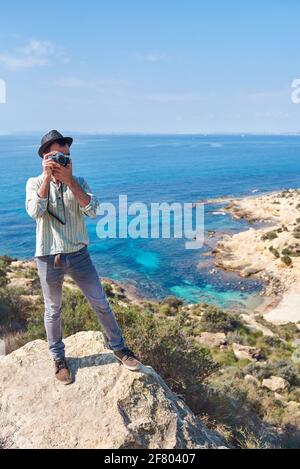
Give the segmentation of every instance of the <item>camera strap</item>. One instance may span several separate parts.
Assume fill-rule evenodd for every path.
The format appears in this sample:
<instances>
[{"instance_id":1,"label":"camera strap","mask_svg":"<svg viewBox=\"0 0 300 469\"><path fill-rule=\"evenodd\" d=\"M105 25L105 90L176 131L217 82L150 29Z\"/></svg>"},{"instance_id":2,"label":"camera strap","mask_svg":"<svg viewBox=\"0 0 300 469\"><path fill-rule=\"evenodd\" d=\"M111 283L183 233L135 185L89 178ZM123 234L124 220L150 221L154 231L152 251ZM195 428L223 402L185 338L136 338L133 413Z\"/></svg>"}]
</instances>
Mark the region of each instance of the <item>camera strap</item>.
<instances>
[{"instance_id":1,"label":"camera strap","mask_svg":"<svg viewBox=\"0 0 300 469\"><path fill-rule=\"evenodd\" d=\"M60 219L57 215L51 212L49 208L49 200L50 190L49 188L48 195L47 210L49 214L62 224L65 225L66 223L66 218L65 209L64 200L63 196L62 183L60 183L60 190L62 203L63 207L64 217L64 221Z\"/></svg>"}]
</instances>

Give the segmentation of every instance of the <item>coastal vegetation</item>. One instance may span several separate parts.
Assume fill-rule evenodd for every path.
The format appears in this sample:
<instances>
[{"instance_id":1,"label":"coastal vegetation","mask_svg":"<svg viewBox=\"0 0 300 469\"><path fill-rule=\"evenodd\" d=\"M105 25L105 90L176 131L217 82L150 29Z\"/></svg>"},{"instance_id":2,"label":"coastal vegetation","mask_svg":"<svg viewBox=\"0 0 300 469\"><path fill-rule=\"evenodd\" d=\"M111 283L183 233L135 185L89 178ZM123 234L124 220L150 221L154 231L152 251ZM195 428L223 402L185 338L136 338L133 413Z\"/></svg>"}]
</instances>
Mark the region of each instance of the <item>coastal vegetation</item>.
<instances>
[{"instance_id":1,"label":"coastal vegetation","mask_svg":"<svg viewBox=\"0 0 300 469\"><path fill-rule=\"evenodd\" d=\"M277 238L278 236L276 232L274 231L270 231L266 233L262 236L261 240L262 239L263 241L268 240L272 240Z\"/></svg>"},{"instance_id":2,"label":"coastal vegetation","mask_svg":"<svg viewBox=\"0 0 300 469\"><path fill-rule=\"evenodd\" d=\"M143 362L154 367L174 392L178 394L207 426L220 432L233 448L297 448L300 443L300 332L296 324L290 323L280 327L266 321L263 316L256 316L256 328L246 323L242 314L223 310L213 305L200 304L187 304L175 297L168 297L159 302L130 297L125 287L106 278L103 285L128 343ZM0 261L0 334L5 340L8 353L35 339L45 339L43 319L44 307L38 276L33 262L22 262L3 256ZM62 312L64 337L69 336L79 331L99 330L99 324L95 314L81 292L70 278L65 279Z\"/></svg>"}]
</instances>

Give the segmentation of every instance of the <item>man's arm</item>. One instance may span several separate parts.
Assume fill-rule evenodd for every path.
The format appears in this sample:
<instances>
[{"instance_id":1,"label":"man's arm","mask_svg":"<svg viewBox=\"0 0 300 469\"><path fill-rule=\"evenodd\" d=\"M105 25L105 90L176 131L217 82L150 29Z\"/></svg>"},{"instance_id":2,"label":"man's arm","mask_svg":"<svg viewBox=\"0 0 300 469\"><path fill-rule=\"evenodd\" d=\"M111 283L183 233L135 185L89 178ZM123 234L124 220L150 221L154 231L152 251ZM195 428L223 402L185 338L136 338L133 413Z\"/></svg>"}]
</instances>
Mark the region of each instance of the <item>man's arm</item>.
<instances>
[{"instance_id":1,"label":"man's arm","mask_svg":"<svg viewBox=\"0 0 300 469\"><path fill-rule=\"evenodd\" d=\"M48 198L45 190L46 184L44 180L41 186L41 189L43 185L44 186L43 190L39 196L39 189L35 178L31 178L27 181L26 188L26 210L29 215L30 216L35 219L42 217L46 211L47 208Z\"/></svg>"},{"instance_id":2,"label":"man's arm","mask_svg":"<svg viewBox=\"0 0 300 469\"><path fill-rule=\"evenodd\" d=\"M90 202L84 207L80 207L81 210L87 217L94 218L98 215L99 201L96 196L92 192L90 187L87 182L86 182L83 178L81 187L85 194L89 196L90 200Z\"/></svg>"},{"instance_id":3,"label":"man's arm","mask_svg":"<svg viewBox=\"0 0 300 469\"><path fill-rule=\"evenodd\" d=\"M49 176L45 175L42 183L37 193L39 197L43 199L44 198L48 198L48 195L50 186L51 176Z\"/></svg>"},{"instance_id":4,"label":"man's arm","mask_svg":"<svg viewBox=\"0 0 300 469\"><path fill-rule=\"evenodd\" d=\"M89 205L91 201L91 196L85 192L79 183L78 183L73 177L71 181L68 185L68 186L73 193L80 206L82 209Z\"/></svg>"},{"instance_id":5,"label":"man's arm","mask_svg":"<svg viewBox=\"0 0 300 469\"><path fill-rule=\"evenodd\" d=\"M53 154L56 152L52 152L44 156L43 163L43 179L42 183L39 187L35 178L31 178L27 181L26 188L26 211L31 217L35 219L39 218L43 216L47 209L48 201L48 195L50 187L50 183L52 176L52 171L59 166L55 161L48 160L48 156Z\"/></svg>"}]
</instances>

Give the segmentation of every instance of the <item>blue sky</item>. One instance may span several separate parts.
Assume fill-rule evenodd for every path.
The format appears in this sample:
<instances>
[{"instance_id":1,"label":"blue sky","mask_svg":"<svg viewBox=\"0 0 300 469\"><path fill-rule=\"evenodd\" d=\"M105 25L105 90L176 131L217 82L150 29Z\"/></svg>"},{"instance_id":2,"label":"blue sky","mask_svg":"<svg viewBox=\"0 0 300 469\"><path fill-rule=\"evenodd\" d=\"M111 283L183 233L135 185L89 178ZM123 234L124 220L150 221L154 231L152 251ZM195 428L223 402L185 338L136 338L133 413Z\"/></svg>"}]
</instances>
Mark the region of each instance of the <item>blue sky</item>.
<instances>
[{"instance_id":1,"label":"blue sky","mask_svg":"<svg viewBox=\"0 0 300 469\"><path fill-rule=\"evenodd\" d=\"M25 2L11 0L0 5L0 79L5 80L7 89L7 104L0 104L0 133L19 131L45 131L51 128L87 132L199 133L214 132L300 132L300 105L293 104L290 97L292 80L300 78L300 30L299 26L300 2L293 0L253 0L248 2L212 0L158 0L148 2L140 0L80 1L58 1L44 2L29 0Z\"/></svg>"}]
</instances>

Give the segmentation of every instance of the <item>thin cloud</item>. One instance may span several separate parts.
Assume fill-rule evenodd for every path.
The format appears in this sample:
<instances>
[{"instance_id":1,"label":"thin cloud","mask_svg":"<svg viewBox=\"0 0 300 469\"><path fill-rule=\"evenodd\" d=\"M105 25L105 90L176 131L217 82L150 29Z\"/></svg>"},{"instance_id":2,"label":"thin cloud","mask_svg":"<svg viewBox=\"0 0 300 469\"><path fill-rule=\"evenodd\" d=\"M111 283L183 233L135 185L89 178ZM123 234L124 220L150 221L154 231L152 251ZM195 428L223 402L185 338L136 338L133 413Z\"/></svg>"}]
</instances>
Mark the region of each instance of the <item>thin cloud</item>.
<instances>
[{"instance_id":1,"label":"thin cloud","mask_svg":"<svg viewBox=\"0 0 300 469\"><path fill-rule=\"evenodd\" d=\"M272 91L270 90L254 92L255 93L250 93L249 96L252 100L259 101L270 101L287 97L290 93L290 89L283 89L279 90L276 90Z\"/></svg>"},{"instance_id":2,"label":"thin cloud","mask_svg":"<svg viewBox=\"0 0 300 469\"><path fill-rule=\"evenodd\" d=\"M54 54L55 50L55 45L50 41L43 41L31 40L25 47L21 48L18 49L20 53L22 53L27 56L44 57L50 56L50 55Z\"/></svg>"},{"instance_id":3,"label":"thin cloud","mask_svg":"<svg viewBox=\"0 0 300 469\"><path fill-rule=\"evenodd\" d=\"M55 81L54 80L54 85L63 88L73 89L86 88L94 88L95 85L93 81L84 80L76 78L70 77L72 78L62 78Z\"/></svg>"},{"instance_id":4,"label":"thin cloud","mask_svg":"<svg viewBox=\"0 0 300 469\"><path fill-rule=\"evenodd\" d=\"M182 94L158 94L146 95L144 98L149 101L159 102L163 103L168 102L185 102L198 101L202 101L203 97L193 94L184 93Z\"/></svg>"},{"instance_id":5,"label":"thin cloud","mask_svg":"<svg viewBox=\"0 0 300 469\"><path fill-rule=\"evenodd\" d=\"M254 113L255 117L264 118L286 119L290 118L292 114L291 113L278 110L273 110L275 111L256 112L255 115Z\"/></svg>"},{"instance_id":6,"label":"thin cloud","mask_svg":"<svg viewBox=\"0 0 300 469\"><path fill-rule=\"evenodd\" d=\"M127 81L123 79L96 79L88 80L82 79L75 77L62 77L54 82L54 85L62 88L71 89L90 89L103 90L114 89L120 87L124 87L128 85Z\"/></svg>"},{"instance_id":7,"label":"thin cloud","mask_svg":"<svg viewBox=\"0 0 300 469\"><path fill-rule=\"evenodd\" d=\"M18 71L49 65L55 57L62 58L63 61L69 60L62 52L58 50L56 45L50 41L45 41L31 40L23 47L15 49L13 52L8 52L0 53L0 63L7 69L13 71Z\"/></svg>"},{"instance_id":8,"label":"thin cloud","mask_svg":"<svg viewBox=\"0 0 300 469\"><path fill-rule=\"evenodd\" d=\"M142 54L135 54L135 56L138 60L142 61L153 62L157 62L163 60L167 58L167 56L165 53L161 53L151 52L150 53Z\"/></svg>"}]
</instances>

